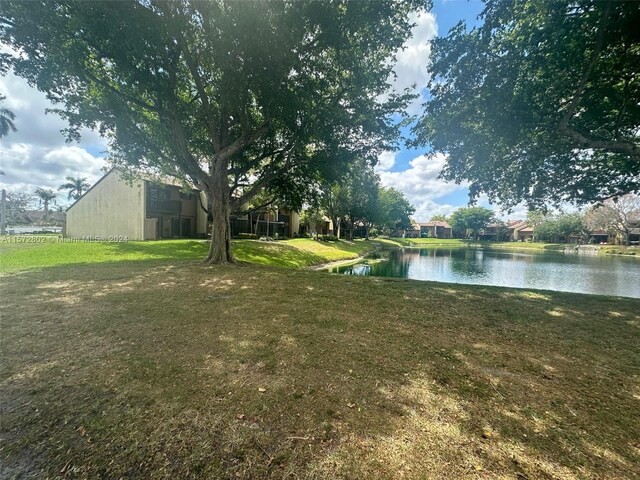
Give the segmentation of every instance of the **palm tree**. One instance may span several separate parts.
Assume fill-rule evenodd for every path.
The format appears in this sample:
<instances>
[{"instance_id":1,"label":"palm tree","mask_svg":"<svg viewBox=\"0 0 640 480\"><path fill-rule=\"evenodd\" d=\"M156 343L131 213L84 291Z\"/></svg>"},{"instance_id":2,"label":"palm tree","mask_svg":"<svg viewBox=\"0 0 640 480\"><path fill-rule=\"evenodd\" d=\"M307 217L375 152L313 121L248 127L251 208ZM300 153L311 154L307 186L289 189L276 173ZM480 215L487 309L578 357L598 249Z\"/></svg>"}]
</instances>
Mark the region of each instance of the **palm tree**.
<instances>
[{"instance_id":1,"label":"palm tree","mask_svg":"<svg viewBox=\"0 0 640 480\"><path fill-rule=\"evenodd\" d=\"M66 177L67 183L61 184L58 190L68 190L68 199L79 199L82 195L90 186L86 181L86 178L77 177L76 178L69 176Z\"/></svg>"},{"instance_id":2,"label":"palm tree","mask_svg":"<svg viewBox=\"0 0 640 480\"><path fill-rule=\"evenodd\" d=\"M45 217L49 211L49 204L51 203L55 204L56 202L57 194L53 190L49 189L37 188L34 194L38 197L39 205L43 205L44 209Z\"/></svg>"},{"instance_id":3,"label":"palm tree","mask_svg":"<svg viewBox=\"0 0 640 480\"><path fill-rule=\"evenodd\" d=\"M7 136L9 132L15 132L16 130L15 124L13 122L15 119L15 114L9 109L4 107L0 107L0 138ZM0 95L0 103L4 101L7 97Z\"/></svg>"}]
</instances>

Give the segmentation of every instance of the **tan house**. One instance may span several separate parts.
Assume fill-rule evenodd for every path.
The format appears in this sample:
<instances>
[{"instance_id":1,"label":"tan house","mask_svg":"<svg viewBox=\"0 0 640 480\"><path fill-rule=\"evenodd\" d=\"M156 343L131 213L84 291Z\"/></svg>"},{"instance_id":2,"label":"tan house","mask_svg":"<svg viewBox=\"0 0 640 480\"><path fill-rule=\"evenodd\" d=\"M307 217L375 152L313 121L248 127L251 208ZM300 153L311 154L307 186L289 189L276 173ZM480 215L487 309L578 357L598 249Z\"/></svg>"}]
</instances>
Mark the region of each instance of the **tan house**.
<instances>
[{"instance_id":1,"label":"tan house","mask_svg":"<svg viewBox=\"0 0 640 480\"><path fill-rule=\"evenodd\" d=\"M250 213L242 213L231 215L230 223L231 225L231 233L233 237L246 233L272 237L289 238L297 236L300 231L300 217L298 212L288 209L275 206L268 209L257 210Z\"/></svg>"},{"instance_id":2,"label":"tan house","mask_svg":"<svg viewBox=\"0 0 640 480\"><path fill-rule=\"evenodd\" d=\"M404 238L419 238L420 236L420 225L416 223L412 223L410 229L401 230L395 233L394 236L398 236Z\"/></svg>"},{"instance_id":3,"label":"tan house","mask_svg":"<svg viewBox=\"0 0 640 480\"><path fill-rule=\"evenodd\" d=\"M507 229L509 233L509 238L513 241L527 241L533 238L534 228L528 225L525 221L521 220L512 220L507 223Z\"/></svg>"},{"instance_id":4,"label":"tan house","mask_svg":"<svg viewBox=\"0 0 640 480\"><path fill-rule=\"evenodd\" d=\"M419 236L422 238L452 239L452 228L447 222L443 221L431 221L426 223L418 223L419 229Z\"/></svg>"},{"instance_id":5,"label":"tan house","mask_svg":"<svg viewBox=\"0 0 640 480\"><path fill-rule=\"evenodd\" d=\"M186 191L178 184L168 180L158 181L151 179L136 179L131 186L116 170L111 170L68 208L66 222L66 235L73 238L86 237L125 237L129 240L152 240L166 238L205 238L207 230L207 214L200 206L200 201L205 202L204 194L196 190Z\"/></svg>"}]
</instances>

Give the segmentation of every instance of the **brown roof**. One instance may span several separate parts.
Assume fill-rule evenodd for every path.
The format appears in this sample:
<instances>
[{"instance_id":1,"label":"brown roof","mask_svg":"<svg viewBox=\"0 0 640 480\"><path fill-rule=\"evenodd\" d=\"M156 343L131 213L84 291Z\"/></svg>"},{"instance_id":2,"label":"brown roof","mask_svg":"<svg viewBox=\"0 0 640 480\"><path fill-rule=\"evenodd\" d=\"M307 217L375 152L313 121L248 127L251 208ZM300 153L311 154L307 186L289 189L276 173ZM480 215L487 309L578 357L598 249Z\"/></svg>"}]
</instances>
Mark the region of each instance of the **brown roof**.
<instances>
[{"instance_id":1,"label":"brown roof","mask_svg":"<svg viewBox=\"0 0 640 480\"><path fill-rule=\"evenodd\" d=\"M432 227L436 227L451 228L451 227L447 222L441 221L429 221L431 222L423 223L418 223L419 226Z\"/></svg>"},{"instance_id":2,"label":"brown roof","mask_svg":"<svg viewBox=\"0 0 640 480\"><path fill-rule=\"evenodd\" d=\"M514 220L507 222L507 227L511 229L516 229L526 225L526 222L523 220Z\"/></svg>"}]
</instances>

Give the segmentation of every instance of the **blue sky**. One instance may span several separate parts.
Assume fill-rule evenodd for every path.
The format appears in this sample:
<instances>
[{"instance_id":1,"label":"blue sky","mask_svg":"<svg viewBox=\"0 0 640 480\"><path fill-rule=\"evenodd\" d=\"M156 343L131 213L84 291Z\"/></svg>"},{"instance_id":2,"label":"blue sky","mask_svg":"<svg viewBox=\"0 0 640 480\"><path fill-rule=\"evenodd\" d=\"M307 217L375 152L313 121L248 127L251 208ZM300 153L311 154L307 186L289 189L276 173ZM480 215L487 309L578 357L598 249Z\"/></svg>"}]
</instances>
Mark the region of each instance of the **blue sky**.
<instances>
[{"instance_id":1,"label":"blue sky","mask_svg":"<svg viewBox=\"0 0 640 480\"><path fill-rule=\"evenodd\" d=\"M481 13L484 3L480 0L435 0L433 7L430 13L434 16L437 27L437 34L443 36L447 34L449 30L461 21L465 22L469 28L479 25L478 15ZM395 164L391 171L398 171L406 170L409 166L409 161L428 150L426 149L414 149L404 148L397 154ZM410 126L403 130L403 135L410 136ZM426 90L423 90L423 95L426 96Z\"/></svg>"},{"instance_id":2,"label":"blue sky","mask_svg":"<svg viewBox=\"0 0 640 480\"><path fill-rule=\"evenodd\" d=\"M64 121L53 114L45 114L45 110L51 107L44 94L32 88L21 78L9 74L0 78L0 93L7 96L6 106L15 112L18 132L0 140L0 168L7 174L0 178L2 188L32 191L39 187L57 189L66 176L83 176L92 184L99 179L105 166L106 141L95 132L85 131L79 144L66 144L60 132L66 126ZM437 178L445 159L442 155L427 158L428 148L410 149L403 147L397 152L384 152L377 168L383 184L400 189L416 207L415 220L425 221L435 214L449 214L456 208L467 205L468 189L463 185L448 184ZM439 34L444 35L462 19L470 27L478 24L477 18L483 7L481 0L434 0L433 11L414 16L415 26L412 37L399 52L395 69L398 76L395 87L400 90L415 83L423 96L410 107L409 112L416 115L420 112L429 77L427 68L430 52L429 41ZM62 192L57 200L60 205L69 203ZM524 213L521 208L508 217L522 217ZM481 199L479 204L488 206L486 200Z\"/></svg>"},{"instance_id":3,"label":"blue sky","mask_svg":"<svg viewBox=\"0 0 640 480\"><path fill-rule=\"evenodd\" d=\"M427 157L429 147L414 149L403 147L393 154L388 152L381 156L378 168L383 184L402 190L416 208L415 218L419 221L425 221L435 214L450 214L454 209L468 205L468 188L464 185L457 185L445 182L437 178L446 159L441 154L431 158ZM430 50L424 47L428 41L438 35L446 35L453 26L464 20L469 29L480 24L478 17L485 5L479 0L434 0L434 7L430 12L417 18L413 38L405 44L406 50L399 55L396 71L400 79L405 79L405 82L400 81L398 87L406 87L412 80L418 85L422 98L417 104L423 103L427 96L426 84L429 80L428 61ZM507 215L494 206L489 205L485 197L481 197L478 204L492 208L501 216L511 218L524 216L524 209L520 208ZM418 105L410 109L410 114L419 113L421 109ZM405 136L411 137L409 126L403 132ZM406 55L411 61L403 61ZM414 68L408 68L412 63Z\"/></svg>"}]
</instances>

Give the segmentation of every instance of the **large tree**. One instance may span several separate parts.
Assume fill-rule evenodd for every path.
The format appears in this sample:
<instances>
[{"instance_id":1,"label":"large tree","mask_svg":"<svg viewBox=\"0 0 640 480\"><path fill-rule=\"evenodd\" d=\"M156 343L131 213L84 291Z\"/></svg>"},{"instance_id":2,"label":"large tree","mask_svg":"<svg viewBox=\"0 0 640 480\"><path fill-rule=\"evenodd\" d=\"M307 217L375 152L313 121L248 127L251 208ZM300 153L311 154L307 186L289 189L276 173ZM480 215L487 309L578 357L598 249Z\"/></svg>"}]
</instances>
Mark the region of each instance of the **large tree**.
<instances>
[{"instance_id":1,"label":"large tree","mask_svg":"<svg viewBox=\"0 0 640 480\"><path fill-rule=\"evenodd\" d=\"M376 221L377 226L386 233L389 234L402 229L411 229L411 217L414 213L415 209L402 192L394 188L379 186L378 189L378 206L377 204L378 213Z\"/></svg>"},{"instance_id":2,"label":"large tree","mask_svg":"<svg viewBox=\"0 0 640 480\"><path fill-rule=\"evenodd\" d=\"M442 174L444 178L458 182L469 181L472 199L483 193L509 207L523 201L534 207L548 201L585 203L640 190L640 29L640 2L631 1L597 0L521 0L488 0L481 16L482 26L470 29L461 22L444 37L435 39L432 45L430 99L415 129L419 144L430 144L434 151L447 153L448 159Z\"/></svg>"},{"instance_id":3,"label":"large tree","mask_svg":"<svg viewBox=\"0 0 640 480\"><path fill-rule=\"evenodd\" d=\"M537 224L530 224L534 229L535 240L545 242L567 242L572 235L584 235L583 222L584 218L581 213L576 212L574 213L561 213L546 215L541 218Z\"/></svg>"},{"instance_id":4,"label":"large tree","mask_svg":"<svg viewBox=\"0 0 640 480\"><path fill-rule=\"evenodd\" d=\"M6 221L6 225L19 225L25 222L25 217L24 215L34 202L34 195L24 191L16 190L10 190L6 192L6 203L5 207Z\"/></svg>"},{"instance_id":5,"label":"large tree","mask_svg":"<svg viewBox=\"0 0 640 480\"><path fill-rule=\"evenodd\" d=\"M110 159L113 165L174 175L207 193L213 227L208 262L217 263L232 261L229 214L266 188L286 193L291 186L322 176L341 162L358 157L373 161L382 150L395 148L400 129L392 114L402 112L413 96L407 92L393 93L388 81L393 67L393 56L411 33L410 12L429 7L429 0L331 1L280 1L204 2L188 0L56 1L43 2L3 1L0 38L21 55L8 59L13 71L49 95L69 122L69 137L77 138L81 127L97 128L110 139Z\"/></svg>"},{"instance_id":6,"label":"large tree","mask_svg":"<svg viewBox=\"0 0 640 480\"><path fill-rule=\"evenodd\" d=\"M611 199L607 200L602 204L591 207L585 214L585 224L591 230L601 230L618 235L624 244L629 245L629 236L632 229L640 227L640 196L629 194L616 199Z\"/></svg>"},{"instance_id":7,"label":"large tree","mask_svg":"<svg viewBox=\"0 0 640 480\"><path fill-rule=\"evenodd\" d=\"M467 207L465 208L459 208L452 213L449 219L450 225L455 229L462 229L471 231L476 239L480 230L487 227L494 219L495 215L493 211L484 207Z\"/></svg>"},{"instance_id":8,"label":"large tree","mask_svg":"<svg viewBox=\"0 0 640 480\"><path fill-rule=\"evenodd\" d=\"M338 185L334 185L332 190L336 197L337 211L340 218L339 223L348 228L348 239L353 240L355 229L359 226L364 226L367 237L369 229L379 217L378 207L379 177L365 159L361 158L354 162L348 169Z\"/></svg>"}]
</instances>

